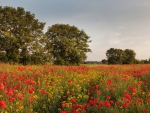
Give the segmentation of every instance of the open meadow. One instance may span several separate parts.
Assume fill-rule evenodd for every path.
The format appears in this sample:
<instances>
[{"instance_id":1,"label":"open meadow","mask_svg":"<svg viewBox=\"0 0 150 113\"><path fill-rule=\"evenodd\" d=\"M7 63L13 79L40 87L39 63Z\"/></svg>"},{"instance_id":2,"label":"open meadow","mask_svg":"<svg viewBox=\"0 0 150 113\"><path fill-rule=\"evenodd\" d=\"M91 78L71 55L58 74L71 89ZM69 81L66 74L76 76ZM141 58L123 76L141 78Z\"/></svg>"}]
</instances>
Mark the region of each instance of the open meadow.
<instances>
[{"instance_id":1,"label":"open meadow","mask_svg":"<svg viewBox=\"0 0 150 113\"><path fill-rule=\"evenodd\" d=\"M135 65L110 65L80 66L53 66L49 65L37 66L22 66L16 65L0 64L0 113L150 113L150 65L143 64Z\"/></svg>"}]
</instances>

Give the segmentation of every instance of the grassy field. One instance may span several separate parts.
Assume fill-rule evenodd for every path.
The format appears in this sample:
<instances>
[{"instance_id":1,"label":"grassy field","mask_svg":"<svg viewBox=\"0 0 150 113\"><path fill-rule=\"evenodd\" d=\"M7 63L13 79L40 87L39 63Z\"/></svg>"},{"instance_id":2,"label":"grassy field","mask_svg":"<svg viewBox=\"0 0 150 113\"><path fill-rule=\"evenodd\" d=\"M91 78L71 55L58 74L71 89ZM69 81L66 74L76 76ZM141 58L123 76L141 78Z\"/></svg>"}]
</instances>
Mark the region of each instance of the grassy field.
<instances>
[{"instance_id":1,"label":"grassy field","mask_svg":"<svg viewBox=\"0 0 150 113\"><path fill-rule=\"evenodd\" d=\"M0 113L149 113L150 111L150 65L115 65L117 66L100 65L84 66L86 65L78 66L54 66L50 65L36 66L22 66L16 65L0 64Z\"/></svg>"}]
</instances>

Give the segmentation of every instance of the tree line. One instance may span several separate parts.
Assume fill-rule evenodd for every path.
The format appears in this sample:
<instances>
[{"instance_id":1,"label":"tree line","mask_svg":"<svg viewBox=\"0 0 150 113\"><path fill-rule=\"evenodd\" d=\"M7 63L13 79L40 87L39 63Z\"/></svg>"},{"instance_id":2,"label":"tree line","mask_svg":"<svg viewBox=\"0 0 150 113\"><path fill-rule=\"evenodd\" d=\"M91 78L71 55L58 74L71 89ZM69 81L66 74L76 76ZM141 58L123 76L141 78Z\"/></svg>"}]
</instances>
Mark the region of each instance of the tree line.
<instances>
[{"instance_id":1,"label":"tree line","mask_svg":"<svg viewBox=\"0 0 150 113\"><path fill-rule=\"evenodd\" d=\"M30 11L26 11L21 7L15 8L7 6L4 7L0 6L0 62L3 62L12 64L17 63L25 65L28 64L43 64L49 62L53 62L54 64L61 65L79 65L80 63L85 61L87 57L86 54L87 52L91 52L91 50L88 45L91 41L89 36L83 31L85 30L80 30L75 26L71 26L68 24L55 24L51 26L49 26L45 34L43 31L46 23L44 22L39 22L39 20L35 18L35 14L31 14L31 12Z\"/></svg>"},{"instance_id":2,"label":"tree line","mask_svg":"<svg viewBox=\"0 0 150 113\"><path fill-rule=\"evenodd\" d=\"M80 30L75 26L71 26L68 24L55 24L51 26L49 26L45 34L43 31L46 23L44 22L39 22L39 20L35 18L35 14L33 14L29 11L25 11L22 7L15 8L7 6L4 7L0 6L0 62L8 63L13 64L18 63L16 64L21 64L25 65L30 64L41 64L50 63L48 62L58 65L78 65L85 62L86 58L87 58L86 53L91 51L88 44L91 43L90 37L86 34L84 30ZM107 59L103 59L101 63L108 64L131 64L146 63L150 63L150 59L148 60L138 60L135 58L136 54L133 50L129 49L124 49L126 50L111 48L110 49L106 51L106 55Z\"/></svg>"},{"instance_id":3,"label":"tree line","mask_svg":"<svg viewBox=\"0 0 150 113\"><path fill-rule=\"evenodd\" d=\"M107 59L104 59L100 62L103 64L149 64L150 62L150 58L149 60L145 59L147 60L139 60L135 58L136 54L134 51L135 50L127 49L124 50L115 48L110 48L110 49L106 51L106 55Z\"/></svg>"}]
</instances>

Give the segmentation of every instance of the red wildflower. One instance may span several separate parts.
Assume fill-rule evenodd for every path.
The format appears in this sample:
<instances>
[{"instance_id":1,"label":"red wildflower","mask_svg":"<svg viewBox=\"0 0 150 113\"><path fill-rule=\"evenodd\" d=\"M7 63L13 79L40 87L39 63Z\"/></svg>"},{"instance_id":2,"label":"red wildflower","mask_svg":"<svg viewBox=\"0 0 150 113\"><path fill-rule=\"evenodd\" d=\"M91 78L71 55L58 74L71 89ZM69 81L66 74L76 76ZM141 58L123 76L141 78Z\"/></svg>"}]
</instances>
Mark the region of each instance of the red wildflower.
<instances>
[{"instance_id":1,"label":"red wildflower","mask_svg":"<svg viewBox=\"0 0 150 113\"><path fill-rule=\"evenodd\" d=\"M107 80L107 85L110 85L112 83L112 79L108 79L110 80Z\"/></svg>"},{"instance_id":2,"label":"red wildflower","mask_svg":"<svg viewBox=\"0 0 150 113\"><path fill-rule=\"evenodd\" d=\"M61 104L62 108L64 108L66 104L64 103Z\"/></svg>"},{"instance_id":3,"label":"red wildflower","mask_svg":"<svg viewBox=\"0 0 150 113\"><path fill-rule=\"evenodd\" d=\"M69 113L66 111L60 111L60 113Z\"/></svg>"},{"instance_id":4,"label":"red wildflower","mask_svg":"<svg viewBox=\"0 0 150 113\"><path fill-rule=\"evenodd\" d=\"M147 102L150 103L150 99L148 99Z\"/></svg>"},{"instance_id":5,"label":"red wildflower","mask_svg":"<svg viewBox=\"0 0 150 113\"><path fill-rule=\"evenodd\" d=\"M34 100L34 97L30 97L29 100L32 101Z\"/></svg>"},{"instance_id":6,"label":"red wildflower","mask_svg":"<svg viewBox=\"0 0 150 113\"><path fill-rule=\"evenodd\" d=\"M124 100L126 98L122 97L121 100Z\"/></svg>"},{"instance_id":7,"label":"red wildflower","mask_svg":"<svg viewBox=\"0 0 150 113\"><path fill-rule=\"evenodd\" d=\"M138 95L137 94L133 94L132 97L137 98Z\"/></svg>"},{"instance_id":8,"label":"red wildflower","mask_svg":"<svg viewBox=\"0 0 150 113\"><path fill-rule=\"evenodd\" d=\"M11 96L15 93L13 93L13 89L10 88L8 92L6 93Z\"/></svg>"},{"instance_id":9,"label":"red wildflower","mask_svg":"<svg viewBox=\"0 0 150 113\"><path fill-rule=\"evenodd\" d=\"M96 93L99 95L100 93L100 91L98 89Z\"/></svg>"},{"instance_id":10,"label":"red wildflower","mask_svg":"<svg viewBox=\"0 0 150 113\"><path fill-rule=\"evenodd\" d=\"M105 107L108 108L110 107L110 103L106 101L105 103Z\"/></svg>"},{"instance_id":11,"label":"red wildflower","mask_svg":"<svg viewBox=\"0 0 150 113\"><path fill-rule=\"evenodd\" d=\"M95 88L98 89L99 87L99 85L96 85Z\"/></svg>"},{"instance_id":12,"label":"red wildflower","mask_svg":"<svg viewBox=\"0 0 150 113\"><path fill-rule=\"evenodd\" d=\"M125 95L126 99L131 100L131 97L126 91Z\"/></svg>"},{"instance_id":13,"label":"red wildflower","mask_svg":"<svg viewBox=\"0 0 150 113\"><path fill-rule=\"evenodd\" d=\"M34 90L32 89L28 89L28 92L31 94L35 93L34 92Z\"/></svg>"},{"instance_id":14,"label":"red wildflower","mask_svg":"<svg viewBox=\"0 0 150 113\"><path fill-rule=\"evenodd\" d=\"M76 99L71 99L71 102L74 103L76 102Z\"/></svg>"},{"instance_id":15,"label":"red wildflower","mask_svg":"<svg viewBox=\"0 0 150 113\"><path fill-rule=\"evenodd\" d=\"M127 103L124 103L123 106L123 108L126 108L127 107Z\"/></svg>"},{"instance_id":16,"label":"red wildflower","mask_svg":"<svg viewBox=\"0 0 150 113\"><path fill-rule=\"evenodd\" d=\"M118 106L119 104L119 102L115 102L115 105Z\"/></svg>"},{"instance_id":17,"label":"red wildflower","mask_svg":"<svg viewBox=\"0 0 150 113\"><path fill-rule=\"evenodd\" d=\"M9 101L11 102L16 98L9 98Z\"/></svg>"},{"instance_id":18,"label":"red wildflower","mask_svg":"<svg viewBox=\"0 0 150 113\"><path fill-rule=\"evenodd\" d=\"M132 88L131 90L133 94L134 93L136 92L136 88Z\"/></svg>"},{"instance_id":19,"label":"red wildflower","mask_svg":"<svg viewBox=\"0 0 150 113\"><path fill-rule=\"evenodd\" d=\"M96 105L94 101L93 100L89 100L89 103L93 106L95 106Z\"/></svg>"},{"instance_id":20,"label":"red wildflower","mask_svg":"<svg viewBox=\"0 0 150 113\"><path fill-rule=\"evenodd\" d=\"M110 100L110 104L114 104L114 101L112 100Z\"/></svg>"},{"instance_id":21,"label":"red wildflower","mask_svg":"<svg viewBox=\"0 0 150 113\"><path fill-rule=\"evenodd\" d=\"M24 98L23 97L19 97L20 100L22 101Z\"/></svg>"},{"instance_id":22,"label":"red wildflower","mask_svg":"<svg viewBox=\"0 0 150 113\"><path fill-rule=\"evenodd\" d=\"M110 100L111 97L109 96L108 95L106 100Z\"/></svg>"},{"instance_id":23,"label":"red wildflower","mask_svg":"<svg viewBox=\"0 0 150 113\"><path fill-rule=\"evenodd\" d=\"M98 98L94 98L94 102L98 102Z\"/></svg>"},{"instance_id":24,"label":"red wildflower","mask_svg":"<svg viewBox=\"0 0 150 113\"><path fill-rule=\"evenodd\" d=\"M72 80L70 80L69 79L68 84L72 84Z\"/></svg>"},{"instance_id":25,"label":"red wildflower","mask_svg":"<svg viewBox=\"0 0 150 113\"><path fill-rule=\"evenodd\" d=\"M6 104L5 101L1 100L0 103L0 108L6 108Z\"/></svg>"},{"instance_id":26,"label":"red wildflower","mask_svg":"<svg viewBox=\"0 0 150 113\"><path fill-rule=\"evenodd\" d=\"M0 84L0 90L3 90L4 88L4 86L1 82Z\"/></svg>"},{"instance_id":27,"label":"red wildflower","mask_svg":"<svg viewBox=\"0 0 150 113\"><path fill-rule=\"evenodd\" d=\"M145 109L141 112L143 113L147 113L147 110Z\"/></svg>"},{"instance_id":28,"label":"red wildflower","mask_svg":"<svg viewBox=\"0 0 150 113\"><path fill-rule=\"evenodd\" d=\"M100 107L104 105L104 102L100 102L98 106L97 105L98 110Z\"/></svg>"}]
</instances>

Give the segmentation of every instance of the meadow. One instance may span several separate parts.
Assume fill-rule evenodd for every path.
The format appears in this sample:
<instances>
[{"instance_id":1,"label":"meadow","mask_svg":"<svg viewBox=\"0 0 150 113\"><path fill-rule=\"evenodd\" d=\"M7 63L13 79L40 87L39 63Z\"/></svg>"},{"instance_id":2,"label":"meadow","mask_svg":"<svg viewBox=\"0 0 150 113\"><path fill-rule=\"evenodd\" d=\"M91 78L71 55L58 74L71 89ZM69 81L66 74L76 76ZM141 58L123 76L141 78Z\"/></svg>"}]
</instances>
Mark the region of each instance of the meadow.
<instances>
[{"instance_id":1,"label":"meadow","mask_svg":"<svg viewBox=\"0 0 150 113\"><path fill-rule=\"evenodd\" d=\"M25 66L4 64L0 64L0 113L150 113L150 65L116 65L112 65L80 66L60 66L44 65L38 66L34 65L30 66Z\"/></svg>"}]
</instances>

